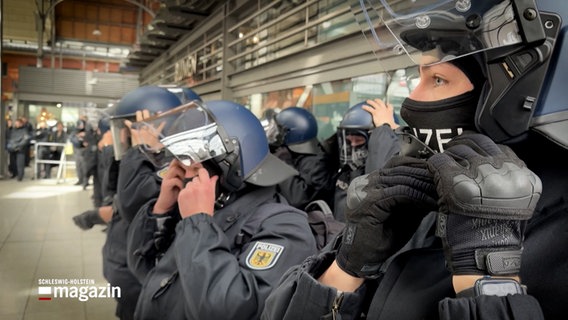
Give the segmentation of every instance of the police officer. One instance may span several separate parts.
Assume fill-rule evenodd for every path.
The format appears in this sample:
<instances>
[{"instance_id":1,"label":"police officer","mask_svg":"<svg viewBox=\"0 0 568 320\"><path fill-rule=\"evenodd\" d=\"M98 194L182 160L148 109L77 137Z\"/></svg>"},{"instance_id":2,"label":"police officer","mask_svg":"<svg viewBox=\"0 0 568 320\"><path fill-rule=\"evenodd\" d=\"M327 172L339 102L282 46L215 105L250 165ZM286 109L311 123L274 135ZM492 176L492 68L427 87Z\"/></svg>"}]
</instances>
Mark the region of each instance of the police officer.
<instances>
[{"instance_id":1,"label":"police officer","mask_svg":"<svg viewBox=\"0 0 568 320\"><path fill-rule=\"evenodd\" d=\"M114 156L112 135L110 129L110 118L114 113L115 106L101 111L101 117L99 120L96 131L99 138L95 148L97 148L96 165L97 178L94 179L96 188L98 182L100 189L100 205L95 204L95 208L86 211L73 217L74 223L80 228L84 230L89 230L95 225L105 225L111 220L113 211L112 206L114 195L116 194L118 171L118 161L115 161Z\"/></svg>"},{"instance_id":2,"label":"police officer","mask_svg":"<svg viewBox=\"0 0 568 320\"><path fill-rule=\"evenodd\" d=\"M336 219L340 221L345 221L346 191L352 180L381 166L393 155L400 151L396 136L393 132L389 122L381 119L389 119L382 114L374 111L376 102L369 100L354 105L347 110L337 129L338 155L340 168L336 174L333 211ZM391 105L389 117L393 115Z\"/></svg>"},{"instance_id":3,"label":"police officer","mask_svg":"<svg viewBox=\"0 0 568 320\"><path fill-rule=\"evenodd\" d=\"M78 180L74 185L84 185L89 182L85 178L85 161L83 156L85 148L84 142L84 138L86 134L87 123L86 116L81 116L79 120L77 120L76 125L69 137L71 144L72 142L74 159L75 161L76 173Z\"/></svg>"},{"instance_id":4,"label":"police officer","mask_svg":"<svg viewBox=\"0 0 568 320\"><path fill-rule=\"evenodd\" d=\"M140 282L128 268L126 252L126 236L130 222L141 205L158 194L160 181L156 174L156 170L141 151L140 141L136 139L137 135L131 134L130 128L125 125L142 117L143 109L147 116L173 109L181 104L178 98L172 93L163 88L152 86L143 86L128 93L121 99L110 119L113 142L114 170L116 177L116 191L111 204L113 211L112 218L108 225L106 241L103 248L103 274L112 286L120 286L123 294L117 300L116 315L121 319L132 319L141 286Z\"/></svg>"},{"instance_id":5,"label":"police officer","mask_svg":"<svg viewBox=\"0 0 568 320\"><path fill-rule=\"evenodd\" d=\"M137 319L254 319L259 317L265 299L284 271L316 251L315 242L308 225L305 213L290 206L276 191L276 184L298 173L270 154L266 137L259 121L249 110L233 102L218 100L184 107L175 123L160 140L164 147L177 158L170 164L162 182L159 196L145 205L137 214L129 230L129 255L137 260L132 264L144 268L159 260L146 277L135 314ZM165 239L161 226L175 220L175 233L165 251L144 249ZM159 127L158 123L164 119L157 118L154 127ZM141 247L145 254L137 254ZM153 236L157 233L161 236L157 239Z\"/></svg>"},{"instance_id":6,"label":"police officer","mask_svg":"<svg viewBox=\"0 0 568 320\"><path fill-rule=\"evenodd\" d=\"M19 118L14 121L14 126L9 131L6 148L10 155L10 171L12 178L17 177L17 181L22 181L24 176L25 168L25 151L30 149L25 146L28 146L31 140L31 136L28 132L28 129L24 125L23 120Z\"/></svg>"},{"instance_id":7,"label":"police officer","mask_svg":"<svg viewBox=\"0 0 568 320\"><path fill-rule=\"evenodd\" d=\"M397 4L397 9L406 8L403 15L390 7L380 11L394 13L393 20L385 19L389 31L410 46L403 51L423 50L420 84L403 103L401 115L420 139L438 152L426 161L414 158L395 157L382 169L355 180L349 188L348 226L336 251L327 252L292 271L268 300L264 315L265 319L314 319L326 314L354 318L362 316L375 319L563 319L567 312L566 269L568 262L564 248L567 233L559 231L567 222L568 169L561 162L568 157L566 132L544 115L567 109L566 99L556 100L561 94L548 90L559 87L557 70L566 59L565 43L555 43L558 30L565 27L568 10L554 1L538 1L538 7L531 3L518 15L519 1L473 1L466 3L422 7L413 1ZM466 130L480 131L509 146L497 144L487 136ZM529 105L537 117L525 113ZM563 17L562 22L549 12L554 12ZM425 216L418 225L416 215ZM485 73L488 80L478 78ZM409 229L415 230L410 239ZM506 40L497 36L506 34ZM512 27L523 24L522 29Z\"/></svg>"},{"instance_id":8,"label":"police officer","mask_svg":"<svg viewBox=\"0 0 568 320\"><path fill-rule=\"evenodd\" d=\"M300 173L278 184L278 190L288 201L293 206L303 210L307 204L315 200L324 200L332 207L333 183L334 172L330 159L323 149L317 138L317 123L315 118L308 110L297 107L289 107L274 115L274 120L268 130L268 140L274 155L296 169Z\"/></svg>"}]
</instances>

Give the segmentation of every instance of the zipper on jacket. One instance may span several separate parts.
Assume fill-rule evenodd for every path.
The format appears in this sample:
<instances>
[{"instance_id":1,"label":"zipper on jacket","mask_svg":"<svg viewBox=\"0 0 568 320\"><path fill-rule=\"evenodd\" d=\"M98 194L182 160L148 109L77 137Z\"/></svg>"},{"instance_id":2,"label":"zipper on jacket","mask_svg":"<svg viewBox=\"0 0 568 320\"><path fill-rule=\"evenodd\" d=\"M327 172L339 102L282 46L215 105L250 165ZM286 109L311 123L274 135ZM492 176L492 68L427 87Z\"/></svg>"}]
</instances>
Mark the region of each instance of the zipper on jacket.
<instances>
[{"instance_id":1,"label":"zipper on jacket","mask_svg":"<svg viewBox=\"0 0 568 320\"><path fill-rule=\"evenodd\" d=\"M338 291L338 293L333 302L332 307L332 319L335 320L341 320L342 318L340 313L339 312L340 307L344 297L344 293L342 291Z\"/></svg>"}]
</instances>

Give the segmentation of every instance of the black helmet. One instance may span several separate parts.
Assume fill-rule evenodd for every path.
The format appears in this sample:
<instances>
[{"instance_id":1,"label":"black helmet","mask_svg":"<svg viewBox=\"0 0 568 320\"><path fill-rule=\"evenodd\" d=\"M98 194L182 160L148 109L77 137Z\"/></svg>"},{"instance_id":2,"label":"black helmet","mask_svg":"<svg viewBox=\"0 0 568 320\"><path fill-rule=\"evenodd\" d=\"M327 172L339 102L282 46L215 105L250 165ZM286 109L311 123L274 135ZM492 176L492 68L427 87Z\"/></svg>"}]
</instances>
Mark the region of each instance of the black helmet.
<instances>
[{"instance_id":1,"label":"black helmet","mask_svg":"<svg viewBox=\"0 0 568 320\"><path fill-rule=\"evenodd\" d=\"M488 135L498 143L522 139L529 130L535 130L564 147L568 147L568 105L565 87L568 81L565 69L568 65L568 42L564 40L567 32L568 8L566 1L550 0L460 0L456 1L434 0L420 2L413 0L392 1L370 0L362 8L359 1L354 0L351 5L362 11L357 17L379 57L398 55L400 59L407 57L410 64L417 64L417 55L429 55L432 63L448 61L475 54L483 59L480 71L486 77L475 114L475 125L480 132Z\"/></svg>"}]
</instances>

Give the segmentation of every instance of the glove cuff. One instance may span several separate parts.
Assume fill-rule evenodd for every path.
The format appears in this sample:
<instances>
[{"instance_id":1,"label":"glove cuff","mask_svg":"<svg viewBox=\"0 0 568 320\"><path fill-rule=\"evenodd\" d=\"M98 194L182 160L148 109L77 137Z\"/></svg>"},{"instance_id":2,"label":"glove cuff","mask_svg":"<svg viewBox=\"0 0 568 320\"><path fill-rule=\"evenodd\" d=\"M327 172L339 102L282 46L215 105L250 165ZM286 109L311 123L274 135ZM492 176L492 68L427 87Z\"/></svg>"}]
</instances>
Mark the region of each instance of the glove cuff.
<instances>
[{"instance_id":1,"label":"glove cuff","mask_svg":"<svg viewBox=\"0 0 568 320\"><path fill-rule=\"evenodd\" d=\"M509 275L516 275L520 272L522 248L510 247L512 248L505 248L477 249L473 251L468 250L456 251L450 253L449 270L455 275L473 274L502 276Z\"/></svg>"},{"instance_id":2,"label":"glove cuff","mask_svg":"<svg viewBox=\"0 0 568 320\"><path fill-rule=\"evenodd\" d=\"M360 251L361 247L354 243L355 239L355 235L358 226L354 224L347 224L344 230L342 242L337 254L336 259L337 265L345 272L354 277L372 279L378 277L378 272L383 262L378 262L375 256L377 254L373 252L367 252L366 254ZM372 262L376 260L376 264Z\"/></svg>"}]
</instances>

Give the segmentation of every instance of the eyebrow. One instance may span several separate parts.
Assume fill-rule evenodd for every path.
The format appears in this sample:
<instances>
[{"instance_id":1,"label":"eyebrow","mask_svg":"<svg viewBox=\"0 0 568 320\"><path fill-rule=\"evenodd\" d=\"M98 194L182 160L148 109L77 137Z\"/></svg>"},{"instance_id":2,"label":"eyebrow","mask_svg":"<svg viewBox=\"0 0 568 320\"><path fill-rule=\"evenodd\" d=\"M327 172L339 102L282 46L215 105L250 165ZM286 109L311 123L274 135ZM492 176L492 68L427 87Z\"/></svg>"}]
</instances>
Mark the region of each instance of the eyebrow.
<instances>
[{"instance_id":1,"label":"eyebrow","mask_svg":"<svg viewBox=\"0 0 568 320\"><path fill-rule=\"evenodd\" d=\"M420 65L418 69L419 74L420 76L423 72L430 71L434 73L440 73L444 75L451 72L452 71L448 69L447 65L450 62L446 62L442 64L428 65ZM436 70L432 71L432 68L436 68Z\"/></svg>"}]
</instances>

